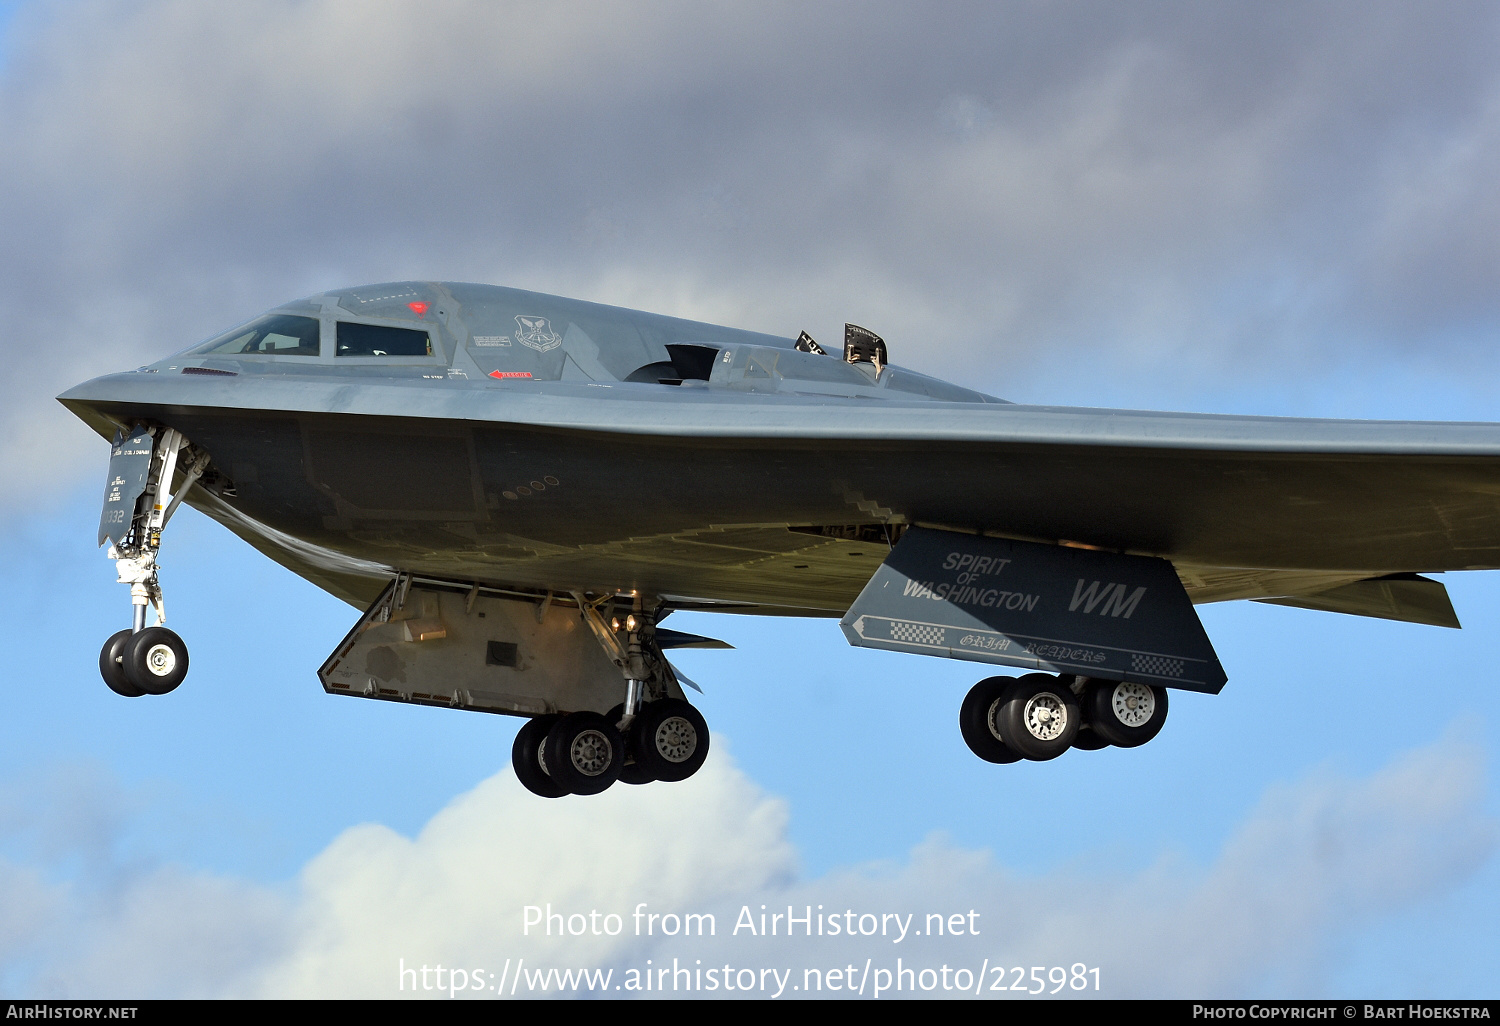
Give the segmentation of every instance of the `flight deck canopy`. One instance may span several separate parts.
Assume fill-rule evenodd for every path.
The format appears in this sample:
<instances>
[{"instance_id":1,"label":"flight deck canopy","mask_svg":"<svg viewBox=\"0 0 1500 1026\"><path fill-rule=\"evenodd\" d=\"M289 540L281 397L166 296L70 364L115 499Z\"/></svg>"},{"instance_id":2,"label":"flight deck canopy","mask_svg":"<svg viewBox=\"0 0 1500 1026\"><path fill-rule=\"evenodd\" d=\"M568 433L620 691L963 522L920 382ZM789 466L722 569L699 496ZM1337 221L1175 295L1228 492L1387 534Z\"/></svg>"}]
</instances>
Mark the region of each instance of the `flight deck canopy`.
<instances>
[{"instance_id":1,"label":"flight deck canopy","mask_svg":"<svg viewBox=\"0 0 1500 1026\"><path fill-rule=\"evenodd\" d=\"M404 356L427 357L434 355L431 337L426 330L383 325L339 321L336 328L337 342L335 353L339 357L376 356Z\"/></svg>"},{"instance_id":2,"label":"flight deck canopy","mask_svg":"<svg viewBox=\"0 0 1500 1026\"><path fill-rule=\"evenodd\" d=\"M320 324L316 318L284 314L273 314L262 317L224 333L188 351L187 355L257 355L313 357L320 355Z\"/></svg>"}]
</instances>

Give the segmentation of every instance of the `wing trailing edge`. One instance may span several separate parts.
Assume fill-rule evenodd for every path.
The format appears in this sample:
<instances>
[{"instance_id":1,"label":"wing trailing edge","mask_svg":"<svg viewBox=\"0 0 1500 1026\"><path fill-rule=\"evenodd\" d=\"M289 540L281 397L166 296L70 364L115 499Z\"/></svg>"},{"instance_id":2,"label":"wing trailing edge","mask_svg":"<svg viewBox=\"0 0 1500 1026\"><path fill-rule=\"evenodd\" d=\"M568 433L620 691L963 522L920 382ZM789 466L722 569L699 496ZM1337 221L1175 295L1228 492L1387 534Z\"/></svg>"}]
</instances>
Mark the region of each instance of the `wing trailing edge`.
<instances>
[{"instance_id":1,"label":"wing trailing edge","mask_svg":"<svg viewBox=\"0 0 1500 1026\"><path fill-rule=\"evenodd\" d=\"M1255 599L1265 603L1459 629L1461 626L1444 585L1440 582L1414 574L1402 573L1357 581L1313 594Z\"/></svg>"}]
</instances>

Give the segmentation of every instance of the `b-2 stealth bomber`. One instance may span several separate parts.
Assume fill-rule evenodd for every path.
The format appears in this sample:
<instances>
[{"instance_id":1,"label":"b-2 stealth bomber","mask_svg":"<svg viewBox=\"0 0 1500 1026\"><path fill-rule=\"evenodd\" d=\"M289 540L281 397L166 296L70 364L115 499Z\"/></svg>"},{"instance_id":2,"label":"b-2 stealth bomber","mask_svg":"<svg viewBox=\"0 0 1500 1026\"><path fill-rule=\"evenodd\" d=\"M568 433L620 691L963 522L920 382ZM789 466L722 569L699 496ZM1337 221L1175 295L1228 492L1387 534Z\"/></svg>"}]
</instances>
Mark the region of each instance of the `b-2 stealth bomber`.
<instances>
[{"instance_id":1,"label":"b-2 stealth bomber","mask_svg":"<svg viewBox=\"0 0 1500 1026\"><path fill-rule=\"evenodd\" d=\"M156 556L174 510L185 501L288 568L364 611L318 672L328 694L528 716L512 747L516 775L534 793L552 797L690 776L706 758L710 736L667 652L723 643L661 626L674 609L837 618L850 644L1024 669L978 682L960 708L961 735L976 755L993 763L1053 759L1068 750L1145 744L1163 727L1171 688L1217 693L1227 679L1193 605L1241 598L1458 628L1444 585L1419 573L1500 567L1500 424L1353 422L1017 405L890 364L880 336L849 324L841 348L528 292L470 283L401 282L330 292L289 304L154 364L80 384L58 398L113 445L99 534L131 595L133 622L104 643L99 668L120 696L165 695L186 676L188 649L166 623Z\"/></svg>"}]
</instances>

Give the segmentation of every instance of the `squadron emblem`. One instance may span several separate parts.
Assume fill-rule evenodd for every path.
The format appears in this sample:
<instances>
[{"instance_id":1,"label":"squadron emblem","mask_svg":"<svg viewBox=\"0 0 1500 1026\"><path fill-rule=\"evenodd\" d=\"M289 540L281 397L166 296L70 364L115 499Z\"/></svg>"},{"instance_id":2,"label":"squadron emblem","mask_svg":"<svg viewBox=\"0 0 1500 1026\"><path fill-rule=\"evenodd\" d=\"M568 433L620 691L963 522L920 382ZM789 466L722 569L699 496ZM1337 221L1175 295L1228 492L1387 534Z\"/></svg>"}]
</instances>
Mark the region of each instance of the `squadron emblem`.
<instances>
[{"instance_id":1,"label":"squadron emblem","mask_svg":"<svg viewBox=\"0 0 1500 1026\"><path fill-rule=\"evenodd\" d=\"M552 331L548 319L543 317L531 317L519 315L515 317L518 326L516 337L517 341L539 352L546 352L559 346L562 340L560 336Z\"/></svg>"}]
</instances>

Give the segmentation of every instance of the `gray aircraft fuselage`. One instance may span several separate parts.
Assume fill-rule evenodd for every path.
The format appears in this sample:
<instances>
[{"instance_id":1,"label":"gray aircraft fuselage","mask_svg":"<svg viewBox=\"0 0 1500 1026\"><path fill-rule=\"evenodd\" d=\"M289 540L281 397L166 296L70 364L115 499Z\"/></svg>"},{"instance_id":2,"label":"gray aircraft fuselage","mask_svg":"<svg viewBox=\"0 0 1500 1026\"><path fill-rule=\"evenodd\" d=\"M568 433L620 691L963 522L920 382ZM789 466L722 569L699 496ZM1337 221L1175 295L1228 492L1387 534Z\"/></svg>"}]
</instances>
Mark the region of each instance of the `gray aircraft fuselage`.
<instances>
[{"instance_id":1,"label":"gray aircraft fuselage","mask_svg":"<svg viewBox=\"0 0 1500 1026\"><path fill-rule=\"evenodd\" d=\"M659 594L673 607L820 616L842 616L889 553L894 533L908 525L1168 558L1194 601L1305 595L1382 574L1500 567L1500 426L1233 417L1016 405L898 367L797 350L793 340L489 285L408 282L336 291L278 308L249 325L137 370L95 378L58 398L106 439L139 421L174 427L213 459L187 501L284 564L355 605L368 605L395 571L522 589Z\"/></svg>"}]
</instances>

